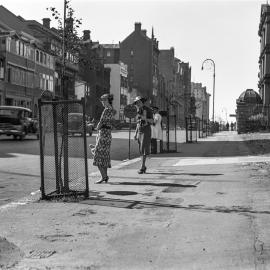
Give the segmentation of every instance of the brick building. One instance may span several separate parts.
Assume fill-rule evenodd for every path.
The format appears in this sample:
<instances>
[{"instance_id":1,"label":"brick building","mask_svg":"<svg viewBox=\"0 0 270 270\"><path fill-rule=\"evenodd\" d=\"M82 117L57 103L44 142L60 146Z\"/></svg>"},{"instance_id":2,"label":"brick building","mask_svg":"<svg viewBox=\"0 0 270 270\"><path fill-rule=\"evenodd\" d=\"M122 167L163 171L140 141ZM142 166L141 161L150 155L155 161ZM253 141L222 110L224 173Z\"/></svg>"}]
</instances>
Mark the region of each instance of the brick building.
<instances>
[{"instance_id":1,"label":"brick building","mask_svg":"<svg viewBox=\"0 0 270 270\"><path fill-rule=\"evenodd\" d=\"M159 56L158 41L154 36L153 29L151 38L147 36L146 30L141 30L141 23L135 23L135 28L133 32L120 43L120 61L128 65L128 74L129 92L136 91L136 93L148 98L150 104L155 104L157 100L158 86L158 77L159 73L158 66L158 54Z\"/></svg>"},{"instance_id":2,"label":"brick building","mask_svg":"<svg viewBox=\"0 0 270 270\"><path fill-rule=\"evenodd\" d=\"M85 87L86 91L85 95L86 99L86 111L89 116L94 118L95 120L99 119L104 108L99 100L100 96L106 93L110 93L110 73L111 69L107 67L104 67L104 57L103 46L97 42L91 40L90 30L84 30L83 40L81 45L80 56L80 65L78 74L81 80L85 82Z\"/></svg>"},{"instance_id":3,"label":"brick building","mask_svg":"<svg viewBox=\"0 0 270 270\"><path fill-rule=\"evenodd\" d=\"M121 62L117 63L107 64L103 65L107 68L110 68L110 93L114 95L113 106L116 112L116 113L114 117L116 120L125 120L124 113L124 107L129 104L131 103L128 89L128 85L127 76L128 76L127 65Z\"/></svg>"},{"instance_id":4,"label":"brick building","mask_svg":"<svg viewBox=\"0 0 270 270\"><path fill-rule=\"evenodd\" d=\"M78 72L79 68L77 54L66 51L65 67L64 80L64 84L63 89L61 89L62 69L63 65L62 52L62 41L61 37L56 29L50 27L50 18L43 18L43 25L34 20L24 20L24 24L29 28L35 37L42 41L45 50L55 56L55 65L54 69L55 73L54 82L54 96L59 98L65 95L70 99L75 98L75 84L76 76Z\"/></svg>"},{"instance_id":5,"label":"brick building","mask_svg":"<svg viewBox=\"0 0 270 270\"><path fill-rule=\"evenodd\" d=\"M104 64L118 64L120 60L120 45L118 44L101 44L101 45L103 49L103 54Z\"/></svg>"},{"instance_id":6,"label":"brick building","mask_svg":"<svg viewBox=\"0 0 270 270\"><path fill-rule=\"evenodd\" d=\"M269 4L262 4L261 7L261 13L259 27L258 34L260 38L260 45L259 68L259 75L258 73L259 81L258 85L259 89L259 92L262 98L264 106L270 104L270 8Z\"/></svg>"},{"instance_id":7,"label":"brick building","mask_svg":"<svg viewBox=\"0 0 270 270\"><path fill-rule=\"evenodd\" d=\"M192 82L191 85L191 95L195 98L196 114L195 116L202 120L202 119L207 120L209 120L209 104L210 94L206 92L206 87L203 87L201 83L196 83Z\"/></svg>"},{"instance_id":8,"label":"brick building","mask_svg":"<svg viewBox=\"0 0 270 270\"><path fill-rule=\"evenodd\" d=\"M38 99L44 90L54 91L54 76L55 60L54 55L46 50L42 41L34 37L31 31L24 22L24 19L19 16L16 16L4 7L0 5L0 68L0 104L28 107L33 110L35 117L37 114L37 105Z\"/></svg>"},{"instance_id":9,"label":"brick building","mask_svg":"<svg viewBox=\"0 0 270 270\"><path fill-rule=\"evenodd\" d=\"M182 60L179 64L179 72L181 88L183 88L183 95L184 115L187 116L190 114L190 109L191 91L191 67L190 67L188 62L182 62Z\"/></svg>"}]
</instances>

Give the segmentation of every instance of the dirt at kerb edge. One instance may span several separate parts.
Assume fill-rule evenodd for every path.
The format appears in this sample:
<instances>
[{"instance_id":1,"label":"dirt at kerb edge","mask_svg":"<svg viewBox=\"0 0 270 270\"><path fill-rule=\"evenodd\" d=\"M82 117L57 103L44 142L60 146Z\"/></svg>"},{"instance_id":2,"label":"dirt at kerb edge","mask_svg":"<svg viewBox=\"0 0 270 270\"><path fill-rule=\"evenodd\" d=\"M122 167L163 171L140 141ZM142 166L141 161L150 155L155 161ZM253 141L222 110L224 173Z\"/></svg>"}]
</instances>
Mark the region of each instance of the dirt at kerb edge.
<instances>
[{"instance_id":1,"label":"dirt at kerb edge","mask_svg":"<svg viewBox=\"0 0 270 270\"><path fill-rule=\"evenodd\" d=\"M2 237L0 237L0 269L9 269L17 263L22 259L24 255L22 251L14 244L10 242L6 239Z\"/></svg>"}]
</instances>

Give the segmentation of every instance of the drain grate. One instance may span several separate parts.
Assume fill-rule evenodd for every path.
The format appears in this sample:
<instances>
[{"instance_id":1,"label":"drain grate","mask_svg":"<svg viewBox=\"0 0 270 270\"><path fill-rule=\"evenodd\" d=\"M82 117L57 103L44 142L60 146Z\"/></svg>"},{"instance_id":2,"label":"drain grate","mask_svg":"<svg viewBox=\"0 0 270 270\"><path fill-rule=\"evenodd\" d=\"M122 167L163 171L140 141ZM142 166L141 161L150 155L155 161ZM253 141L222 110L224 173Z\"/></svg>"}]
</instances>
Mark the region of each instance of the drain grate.
<instances>
[{"instance_id":1,"label":"drain grate","mask_svg":"<svg viewBox=\"0 0 270 270\"><path fill-rule=\"evenodd\" d=\"M27 257L27 258L36 259L40 259L47 258L51 256L56 253L56 251L46 250L31 250L28 256Z\"/></svg>"}]
</instances>

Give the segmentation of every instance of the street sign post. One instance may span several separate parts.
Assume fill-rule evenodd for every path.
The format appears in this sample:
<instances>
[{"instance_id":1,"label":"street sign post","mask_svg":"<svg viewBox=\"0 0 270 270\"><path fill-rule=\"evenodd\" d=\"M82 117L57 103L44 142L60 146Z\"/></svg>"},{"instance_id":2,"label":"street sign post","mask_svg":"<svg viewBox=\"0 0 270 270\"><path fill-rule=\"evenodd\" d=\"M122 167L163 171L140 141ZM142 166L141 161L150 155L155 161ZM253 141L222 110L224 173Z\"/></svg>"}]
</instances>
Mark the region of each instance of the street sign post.
<instances>
[{"instance_id":1,"label":"street sign post","mask_svg":"<svg viewBox=\"0 0 270 270\"><path fill-rule=\"evenodd\" d=\"M129 118L129 150L128 159L130 159L130 143L131 137L130 139L131 135L131 119L136 117L137 113L137 109L135 105L130 104L126 106L125 105L124 112L124 116L127 118Z\"/></svg>"}]
</instances>

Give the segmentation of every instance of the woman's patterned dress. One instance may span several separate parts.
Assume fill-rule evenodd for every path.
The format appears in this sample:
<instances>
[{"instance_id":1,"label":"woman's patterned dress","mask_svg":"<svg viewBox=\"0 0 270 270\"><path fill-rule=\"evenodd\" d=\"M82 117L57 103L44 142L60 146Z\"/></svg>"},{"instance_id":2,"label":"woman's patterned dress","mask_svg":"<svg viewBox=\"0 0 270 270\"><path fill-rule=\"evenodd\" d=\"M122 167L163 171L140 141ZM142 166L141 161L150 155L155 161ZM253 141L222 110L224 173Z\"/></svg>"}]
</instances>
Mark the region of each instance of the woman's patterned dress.
<instances>
[{"instance_id":1,"label":"woman's patterned dress","mask_svg":"<svg viewBox=\"0 0 270 270\"><path fill-rule=\"evenodd\" d=\"M112 107L106 107L103 112L100 119L99 124L100 128L97 135L96 142L95 151L94 149L93 165L103 167L111 168L110 149L112 137L111 132L112 125L113 109Z\"/></svg>"}]
</instances>

